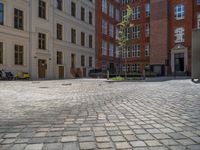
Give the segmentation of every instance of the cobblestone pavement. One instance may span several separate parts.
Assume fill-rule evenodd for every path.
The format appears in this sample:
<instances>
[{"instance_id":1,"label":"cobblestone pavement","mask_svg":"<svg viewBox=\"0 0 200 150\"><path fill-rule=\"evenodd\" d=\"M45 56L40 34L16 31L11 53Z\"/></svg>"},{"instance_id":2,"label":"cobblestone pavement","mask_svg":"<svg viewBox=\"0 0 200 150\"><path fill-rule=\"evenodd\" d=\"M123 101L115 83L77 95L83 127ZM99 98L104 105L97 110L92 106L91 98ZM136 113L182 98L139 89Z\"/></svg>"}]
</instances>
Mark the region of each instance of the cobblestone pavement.
<instances>
[{"instance_id":1,"label":"cobblestone pavement","mask_svg":"<svg viewBox=\"0 0 200 150\"><path fill-rule=\"evenodd\" d=\"M68 150L91 149L123 149L146 150L184 150L188 149L195 150L200 150L200 84L194 84L188 80L179 80L160 82L144 82L108 83L102 80L83 80L38 81L40 82L22 81L6 82L0 81L0 150Z\"/></svg>"}]
</instances>

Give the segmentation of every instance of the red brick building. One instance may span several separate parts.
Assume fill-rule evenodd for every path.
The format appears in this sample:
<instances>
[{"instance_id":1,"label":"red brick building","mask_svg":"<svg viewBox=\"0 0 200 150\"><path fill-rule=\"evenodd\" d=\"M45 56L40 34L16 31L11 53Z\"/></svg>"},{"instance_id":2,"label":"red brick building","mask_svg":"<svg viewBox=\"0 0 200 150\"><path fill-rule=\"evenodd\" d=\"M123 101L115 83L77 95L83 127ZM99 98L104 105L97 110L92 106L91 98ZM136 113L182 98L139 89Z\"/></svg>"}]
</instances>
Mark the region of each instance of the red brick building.
<instances>
[{"instance_id":1,"label":"red brick building","mask_svg":"<svg viewBox=\"0 0 200 150\"><path fill-rule=\"evenodd\" d=\"M191 57L192 29L195 28L200 27L200 0L97 0L96 7L96 37L97 35L96 48L97 51L96 56L96 68L116 68L121 65L121 69L125 69L126 67L123 60L126 56L127 60L127 70L130 72L142 72L145 68L145 66L150 66L151 71L155 72L160 75L170 75L174 74L179 75L191 74ZM116 10L121 12L120 13L122 17L125 13L126 5L129 4L133 9L132 22L134 25L130 32L130 37L132 42L131 46L127 47L127 53L121 53L120 57L122 61L116 57L118 52L116 39L110 37L110 24L114 24L115 35L117 30L116 24L120 20L115 17L110 17L110 11L111 13L113 8L116 16ZM113 50L114 55L110 56L110 51L112 54L112 45L110 50L109 44L114 43ZM108 30L105 34L105 24Z\"/></svg>"}]
</instances>

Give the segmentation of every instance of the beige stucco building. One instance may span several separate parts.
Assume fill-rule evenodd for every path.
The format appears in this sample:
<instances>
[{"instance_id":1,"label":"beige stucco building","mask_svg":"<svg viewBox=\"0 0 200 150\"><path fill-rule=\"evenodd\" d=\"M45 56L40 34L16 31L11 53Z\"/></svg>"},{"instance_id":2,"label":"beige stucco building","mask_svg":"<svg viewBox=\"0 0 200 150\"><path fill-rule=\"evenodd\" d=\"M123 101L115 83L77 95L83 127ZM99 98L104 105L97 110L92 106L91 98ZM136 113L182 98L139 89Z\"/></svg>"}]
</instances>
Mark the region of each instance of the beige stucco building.
<instances>
[{"instance_id":1,"label":"beige stucco building","mask_svg":"<svg viewBox=\"0 0 200 150\"><path fill-rule=\"evenodd\" d=\"M95 64L95 1L93 0L0 0L0 70L3 69L7 71L10 71L14 74L21 71L30 73L32 79L52 79L80 77L87 77L89 70L93 68Z\"/></svg>"}]
</instances>

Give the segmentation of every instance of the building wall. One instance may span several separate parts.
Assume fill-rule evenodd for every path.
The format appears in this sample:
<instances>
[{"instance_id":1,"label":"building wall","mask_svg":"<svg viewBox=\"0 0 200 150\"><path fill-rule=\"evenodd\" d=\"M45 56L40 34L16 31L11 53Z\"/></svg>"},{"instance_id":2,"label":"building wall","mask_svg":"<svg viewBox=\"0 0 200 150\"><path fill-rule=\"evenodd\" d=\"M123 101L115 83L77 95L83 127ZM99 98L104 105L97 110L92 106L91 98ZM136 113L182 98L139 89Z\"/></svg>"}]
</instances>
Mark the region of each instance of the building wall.
<instances>
[{"instance_id":1,"label":"building wall","mask_svg":"<svg viewBox=\"0 0 200 150\"><path fill-rule=\"evenodd\" d=\"M131 21L135 25L140 25L141 29L140 38L136 40L132 40L132 44L140 44L141 48L140 49L141 57L128 57L128 65L130 66L133 64L140 64L140 72L142 72L147 64L150 64L151 70L160 74L161 75L170 75L174 74L175 66L175 54L184 53L184 73L189 75L191 72L191 51L192 33L192 29L197 27L197 17L200 13L200 5L197 5L197 0L175 0L171 1L165 0L151 0L153 1L145 0L136 1L129 0L129 5L133 8L139 6L140 8L140 19ZM101 1L97 1L96 10L97 14L98 14L96 30L97 30L97 61L96 65L99 69L101 66L101 62L103 59L100 54L101 54L101 40L102 42L101 24L102 18L106 18L101 11ZM184 12L184 19L176 20L174 14L175 14L174 9L177 4L183 4L185 9ZM184 27L184 36L185 40L183 42L175 43L175 35L174 30L179 27ZM150 2L150 18L145 17L145 4ZM145 50L145 43L147 43L150 42L150 57L144 56ZM150 23L150 38L144 36L146 23ZM119 5L121 12L126 9L127 3ZM107 61L111 60L111 58L107 57ZM123 59L120 63L125 64ZM109 3L109 0L106 2Z\"/></svg>"},{"instance_id":2,"label":"building wall","mask_svg":"<svg viewBox=\"0 0 200 150\"><path fill-rule=\"evenodd\" d=\"M113 63L115 68L119 65L119 59L116 55L117 40L116 37L116 29L117 25L119 22L116 18L116 9L118 9L120 11L120 3L115 0L107 0L107 13L102 12L102 1L100 0L96 0L96 15L97 13L96 20L96 68L100 68L105 69L109 68L110 63ZM102 42L104 39L107 43L107 53L106 55L102 55ZM107 23L107 34L103 34L102 31L102 20L105 20ZM109 56L109 44L112 43L114 44L114 56L112 57ZM111 23L114 27L114 38L110 36L109 35L109 26ZM110 17L109 14L109 9L110 3L114 8L114 18ZM121 15L121 11L120 14L118 15Z\"/></svg>"},{"instance_id":3,"label":"building wall","mask_svg":"<svg viewBox=\"0 0 200 150\"><path fill-rule=\"evenodd\" d=\"M81 55L84 55L86 57L85 62L86 74L88 74L89 70L95 67L95 1L91 2L88 0L73 0L76 4L76 17L71 17L71 0L64 0L63 3L62 11L57 9L54 0L45 0L47 7L46 12L47 16L45 20L38 17L38 0L32 0L26 1L18 0L14 1L10 0L0 0L0 2L3 2L5 6L4 25L0 25L0 42L2 41L4 45L4 60L3 64L0 64L0 69L13 72L15 74L20 71L26 72L30 73L32 79L38 79L38 60L43 59L47 62L46 79L58 79L59 77L58 71L57 58L57 51L63 51L63 64L60 65L64 67L64 78L70 78L74 77L71 72L71 55L72 53L76 55L76 68L80 68L82 71L81 62ZM14 7L18 8L24 12L24 29L23 31L15 29L14 30L13 23ZM12 65L14 64L14 44L18 43L24 46L24 64L21 66ZM46 33L46 49L42 50L38 48L38 33ZM59 23L63 25L63 40L57 40L56 33L56 24ZM71 44L71 28L76 29L76 44ZM81 6L85 8L85 21L81 21L81 14L80 10ZM81 46L81 32L85 32L85 46ZM92 35L93 39L93 47L89 49L89 35ZM89 11L91 11L93 16L93 22L91 26L89 23ZM89 67L89 57L93 57L93 63L92 67Z\"/></svg>"},{"instance_id":4,"label":"building wall","mask_svg":"<svg viewBox=\"0 0 200 150\"><path fill-rule=\"evenodd\" d=\"M16 0L14 3L10 0L6 1L4 0L0 0L0 2L4 4L4 26L0 25L0 42L3 42L3 64L0 64L0 70L2 69L11 71L15 73L19 71L19 70L22 71L28 72L29 70L29 59L30 61L29 54L29 19L27 15L28 15L28 9L29 7L28 2L24 1ZM24 29L23 31L21 30L14 29L13 19L14 17L14 8L16 8L24 10L25 19L24 20ZM17 65L15 65L14 60L14 48L15 44L23 45L24 47L24 64L23 66Z\"/></svg>"},{"instance_id":5,"label":"building wall","mask_svg":"<svg viewBox=\"0 0 200 150\"><path fill-rule=\"evenodd\" d=\"M153 0L155 1L150 1L151 8L150 23L151 30L150 35L150 48L151 46L150 55L150 63L152 66L152 70L160 72L162 75L163 68L166 64L168 52L168 1L166 0Z\"/></svg>"}]
</instances>

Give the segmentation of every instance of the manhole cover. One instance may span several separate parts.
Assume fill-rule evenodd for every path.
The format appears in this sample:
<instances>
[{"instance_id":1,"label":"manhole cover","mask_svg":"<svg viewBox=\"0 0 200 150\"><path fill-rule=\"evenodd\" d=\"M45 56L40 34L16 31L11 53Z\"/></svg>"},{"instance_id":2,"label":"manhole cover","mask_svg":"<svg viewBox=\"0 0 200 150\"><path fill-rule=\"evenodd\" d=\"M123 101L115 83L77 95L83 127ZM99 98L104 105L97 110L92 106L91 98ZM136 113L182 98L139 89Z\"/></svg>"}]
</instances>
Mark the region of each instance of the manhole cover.
<instances>
[{"instance_id":1,"label":"manhole cover","mask_svg":"<svg viewBox=\"0 0 200 150\"><path fill-rule=\"evenodd\" d=\"M62 84L62 86L69 86L73 84L70 83L65 83L67 84Z\"/></svg>"},{"instance_id":2,"label":"manhole cover","mask_svg":"<svg viewBox=\"0 0 200 150\"><path fill-rule=\"evenodd\" d=\"M47 87L38 87L44 89L49 88Z\"/></svg>"}]
</instances>

